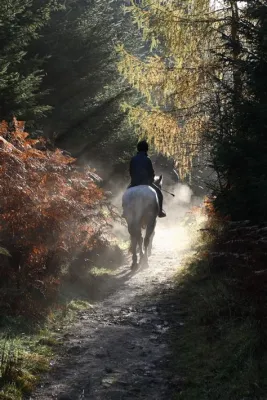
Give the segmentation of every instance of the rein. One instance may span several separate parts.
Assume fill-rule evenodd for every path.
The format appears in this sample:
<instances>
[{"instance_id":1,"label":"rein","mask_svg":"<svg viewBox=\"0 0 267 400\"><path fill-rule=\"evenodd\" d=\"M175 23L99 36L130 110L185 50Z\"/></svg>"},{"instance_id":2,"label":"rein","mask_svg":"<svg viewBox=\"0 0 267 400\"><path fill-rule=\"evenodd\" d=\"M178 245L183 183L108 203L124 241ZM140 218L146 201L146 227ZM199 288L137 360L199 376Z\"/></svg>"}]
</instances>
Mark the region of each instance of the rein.
<instances>
[{"instance_id":1,"label":"rein","mask_svg":"<svg viewBox=\"0 0 267 400\"><path fill-rule=\"evenodd\" d=\"M175 197L175 194L172 193L166 190L162 189L161 188L162 191L167 193L174 197Z\"/></svg>"}]
</instances>

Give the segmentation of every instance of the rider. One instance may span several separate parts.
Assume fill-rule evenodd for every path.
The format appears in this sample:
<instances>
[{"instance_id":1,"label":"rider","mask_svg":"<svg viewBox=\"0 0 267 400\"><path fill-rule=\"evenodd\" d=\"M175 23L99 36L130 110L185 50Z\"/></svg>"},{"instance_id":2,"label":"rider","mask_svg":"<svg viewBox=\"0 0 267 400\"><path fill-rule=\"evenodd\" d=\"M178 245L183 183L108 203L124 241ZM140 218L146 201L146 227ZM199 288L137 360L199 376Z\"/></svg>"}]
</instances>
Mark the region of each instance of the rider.
<instances>
[{"instance_id":1,"label":"rider","mask_svg":"<svg viewBox=\"0 0 267 400\"><path fill-rule=\"evenodd\" d=\"M166 213L162 210L163 202L163 196L161 191L159 187L154 184L154 177L155 175L151 160L147 154L149 147L145 139L137 144L137 149L138 151L136 155L131 159L130 164L130 169L131 183L129 187L132 187L140 185L148 185L152 187L156 192L158 197L159 205L159 212L158 216L161 218L166 216Z\"/></svg>"}]
</instances>

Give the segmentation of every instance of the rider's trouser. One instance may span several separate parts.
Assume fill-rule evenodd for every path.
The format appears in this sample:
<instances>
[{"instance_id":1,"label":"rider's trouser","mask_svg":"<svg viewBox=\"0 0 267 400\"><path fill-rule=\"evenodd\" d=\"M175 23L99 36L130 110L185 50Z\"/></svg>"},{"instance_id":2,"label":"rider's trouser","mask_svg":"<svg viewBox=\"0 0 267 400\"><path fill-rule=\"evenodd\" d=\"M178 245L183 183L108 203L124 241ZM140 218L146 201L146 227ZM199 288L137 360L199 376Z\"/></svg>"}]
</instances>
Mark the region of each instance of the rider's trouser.
<instances>
[{"instance_id":1,"label":"rider's trouser","mask_svg":"<svg viewBox=\"0 0 267 400\"><path fill-rule=\"evenodd\" d=\"M162 211L163 205L163 195L160 189L160 187L159 189L156 185L152 184L150 185L156 192L158 197L159 207L160 212Z\"/></svg>"}]
</instances>

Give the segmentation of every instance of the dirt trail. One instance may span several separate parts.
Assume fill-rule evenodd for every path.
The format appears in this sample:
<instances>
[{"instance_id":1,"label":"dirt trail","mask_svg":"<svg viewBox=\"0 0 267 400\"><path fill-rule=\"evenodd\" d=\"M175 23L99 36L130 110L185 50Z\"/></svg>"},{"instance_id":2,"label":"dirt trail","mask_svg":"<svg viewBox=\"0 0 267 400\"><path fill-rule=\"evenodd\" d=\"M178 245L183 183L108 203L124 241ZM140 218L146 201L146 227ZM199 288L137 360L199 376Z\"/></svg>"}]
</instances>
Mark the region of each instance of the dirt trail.
<instances>
[{"instance_id":1,"label":"dirt trail","mask_svg":"<svg viewBox=\"0 0 267 400\"><path fill-rule=\"evenodd\" d=\"M171 400L174 380L167 365L170 357L166 334L171 324L182 324L182 318L179 314L179 307L171 302L171 295L173 284L173 276L179 268L183 254L189 249L190 244L182 228L163 228L160 221L157 228L153 249L153 254L149 260L149 266L132 274L129 269L130 262L119 270L116 276L116 291L112 285L106 288L105 299L95 304L93 310L79 312L79 321L64 334L64 344L63 355L57 362L51 373L45 377L43 382L31 399L43 399L74 400L78 399L103 400L129 400L133 399L162 400Z\"/></svg>"}]
</instances>

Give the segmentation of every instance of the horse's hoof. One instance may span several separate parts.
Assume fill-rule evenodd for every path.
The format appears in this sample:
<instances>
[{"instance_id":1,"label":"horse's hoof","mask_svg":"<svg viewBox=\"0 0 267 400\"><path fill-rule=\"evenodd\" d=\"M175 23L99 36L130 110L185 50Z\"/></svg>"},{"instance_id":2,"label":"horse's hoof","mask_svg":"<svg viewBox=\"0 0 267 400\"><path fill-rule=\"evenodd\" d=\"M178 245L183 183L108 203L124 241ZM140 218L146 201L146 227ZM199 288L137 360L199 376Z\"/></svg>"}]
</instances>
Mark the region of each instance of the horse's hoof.
<instances>
[{"instance_id":1,"label":"horse's hoof","mask_svg":"<svg viewBox=\"0 0 267 400\"><path fill-rule=\"evenodd\" d=\"M141 265L143 266L147 266L148 264L148 259L147 255L144 254L141 260Z\"/></svg>"},{"instance_id":2,"label":"horse's hoof","mask_svg":"<svg viewBox=\"0 0 267 400\"><path fill-rule=\"evenodd\" d=\"M131 270L135 270L138 266L138 263L136 262L134 263L132 263L131 268Z\"/></svg>"}]
</instances>

